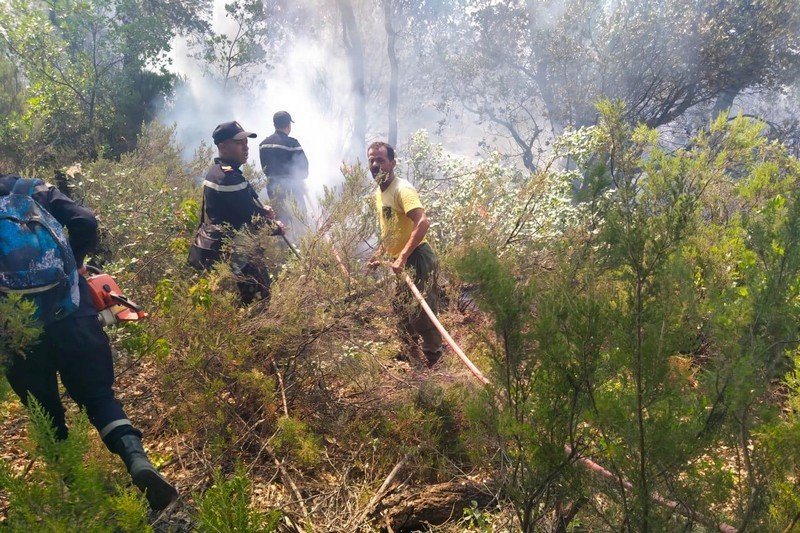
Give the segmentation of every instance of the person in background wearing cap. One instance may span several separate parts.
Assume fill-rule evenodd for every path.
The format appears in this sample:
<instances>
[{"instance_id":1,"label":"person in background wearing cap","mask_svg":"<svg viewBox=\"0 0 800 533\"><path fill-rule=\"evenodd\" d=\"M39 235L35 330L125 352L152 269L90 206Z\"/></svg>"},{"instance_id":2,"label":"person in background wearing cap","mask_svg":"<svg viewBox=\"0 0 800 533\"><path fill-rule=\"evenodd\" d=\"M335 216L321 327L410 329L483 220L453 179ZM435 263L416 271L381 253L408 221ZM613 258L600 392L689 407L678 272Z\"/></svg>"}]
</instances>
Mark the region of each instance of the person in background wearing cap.
<instances>
[{"instance_id":1,"label":"person in background wearing cap","mask_svg":"<svg viewBox=\"0 0 800 533\"><path fill-rule=\"evenodd\" d=\"M255 138L256 134L244 130L237 121L220 123L213 132L212 137L219 154L207 172L203 184L203 209L201 215L201 224L193 248L202 247L205 255L198 261L194 261L190 250L190 263L197 268L208 268L221 259L223 238L245 227L252 229L267 223L273 230L273 235L283 235L284 227L271 208L261 203L255 190L245 178L240 168L248 159L248 138ZM231 258L232 271L241 280L237 284L243 305L251 303L259 292L262 300L269 298L270 275L266 268L237 253L235 245Z\"/></svg>"},{"instance_id":2,"label":"person in background wearing cap","mask_svg":"<svg viewBox=\"0 0 800 533\"><path fill-rule=\"evenodd\" d=\"M275 127L275 132L260 143L260 159L263 170L268 179L267 184L267 189L271 202L275 209L278 217L287 224L289 235L295 239L298 235L297 223L292 215L292 202L296 203L302 215L304 214L305 180L308 176L309 162L298 140L290 136L293 120L289 113L285 111L277 111L273 117L273 123Z\"/></svg>"}]
</instances>

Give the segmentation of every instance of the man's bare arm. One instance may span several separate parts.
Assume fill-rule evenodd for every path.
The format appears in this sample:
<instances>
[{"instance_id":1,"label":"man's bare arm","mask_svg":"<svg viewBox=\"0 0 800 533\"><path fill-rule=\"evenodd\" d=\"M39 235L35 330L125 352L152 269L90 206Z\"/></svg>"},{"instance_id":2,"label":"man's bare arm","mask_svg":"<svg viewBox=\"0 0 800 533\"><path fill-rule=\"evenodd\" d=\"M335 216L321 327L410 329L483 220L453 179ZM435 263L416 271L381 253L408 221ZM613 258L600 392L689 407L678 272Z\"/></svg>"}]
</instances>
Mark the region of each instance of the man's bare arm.
<instances>
[{"instance_id":1,"label":"man's bare arm","mask_svg":"<svg viewBox=\"0 0 800 533\"><path fill-rule=\"evenodd\" d=\"M414 224L410 237L400 254L391 265L392 270L399 275L403 270L410 254L417 248L424 238L429 228L430 223L423 208L415 208L405 214Z\"/></svg>"}]
</instances>

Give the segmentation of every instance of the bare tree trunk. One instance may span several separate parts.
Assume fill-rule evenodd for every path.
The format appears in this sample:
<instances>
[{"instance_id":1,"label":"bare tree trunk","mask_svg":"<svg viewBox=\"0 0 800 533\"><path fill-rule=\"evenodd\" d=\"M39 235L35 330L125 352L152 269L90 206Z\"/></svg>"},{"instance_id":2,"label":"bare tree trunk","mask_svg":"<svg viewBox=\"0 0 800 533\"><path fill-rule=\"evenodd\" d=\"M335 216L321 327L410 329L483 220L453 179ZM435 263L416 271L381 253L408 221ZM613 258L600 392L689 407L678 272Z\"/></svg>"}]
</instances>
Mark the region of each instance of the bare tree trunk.
<instances>
[{"instance_id":1,"label":"bare tree trunk","mask_svg":"<svg viewBox=\"0 0 800 533\"><path fill-rule=\"evenodd\" d=\"M345 49L350 66L353 104L353 128L350 145L351 156L363 156L365 150L366 134L366 99L364 53L364 48L360 33L358 29L355 14L350 0L336 0L341 16L343 45Z\"/></svg>"},{"instance_id":2,"label":"bare tree trunk","mask_svg":"<svg viewBox=\"0 0 800 533\"><path fill-rule=\"evenodd\" d=\"M396 146L398 133L398 121L397 114L398 110L399 68L396 50L396 33L392 25L391 0L382 0L385 18L385 28L387 36L387 50L390 66L389 95L388 106L388 143L393 146Z\"/></svg>"},{"instance_id":3,"label":"bare tree trunk","mask_svg":"<svg viewBox=\"0 0 800 533\"><path fill-rule=\"evenodd\" d=\"M719 94L712 110L710 119L715 120L719 114L726 111L730 114L730 110L736 97L738 96L739 90L734 88L730 88L723 91Z\"/></svg>"}]
</instances>

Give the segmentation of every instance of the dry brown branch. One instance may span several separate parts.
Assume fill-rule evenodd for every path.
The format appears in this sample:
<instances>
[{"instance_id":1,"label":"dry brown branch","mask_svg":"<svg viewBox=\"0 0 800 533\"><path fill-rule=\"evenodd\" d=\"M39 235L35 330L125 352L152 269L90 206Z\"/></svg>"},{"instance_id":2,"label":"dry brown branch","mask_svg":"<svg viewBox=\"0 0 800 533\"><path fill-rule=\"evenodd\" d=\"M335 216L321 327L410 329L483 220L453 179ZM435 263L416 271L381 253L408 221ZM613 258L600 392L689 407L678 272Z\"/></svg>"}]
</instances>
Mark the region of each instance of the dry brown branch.
<instances>
[{"instance_id":1,"label":"dry brown branch","mask_svg":"<svg viewBox=\"0 0 800 533\"><path fill-rule=\"evenodd\" d=\"M313 532L314 530L310 514L304 502L302 495L291 477L281 462L277 457L272 446L265 446L265 450L272 459L280 473L283 481L287 484L294 495L303 513L307 531Z\"/></svg>"},{"instance_id":2,"label":"dry brown branch","mask_svg":"<svg viewBox=\"0 0 800 533\"><path fill-rule=\"evenodd\" d=\"M483 484L462 479L454 481L421 487L415 487L389 495L376 508L372 515L375 520L382 516L386 524L392 529L416 530L424 528L428 525L440 525L461 516L462 510L474 501L482 508L489 506L495 498Z\"/></svg>"},{"instance_id":3,"label":"dry brown branch","mask_svg":"<svg viewBox=\"0 0 800 533\"><path fill-rule=\"evenodd\" d=\"M289 415L288 406L283 379L281 373L273 359L272 364L277 376L279 384L284 412L285 415L288 419Z\"/></svg>"},{"instance_id":4,"label":"dry brown branch","mask_svg":"<svg viewBox=\"0 0 800 533\"><path fill-rule=\"evenodd\" d=\"M394 467L390 472L381 485L378 490L365 507L351 522L355 522L356 525L362 523L372 510L381 500L385 495L394 479L403 467L416 452L416 448L405 455Z\"/></svg>"}]
</instances>

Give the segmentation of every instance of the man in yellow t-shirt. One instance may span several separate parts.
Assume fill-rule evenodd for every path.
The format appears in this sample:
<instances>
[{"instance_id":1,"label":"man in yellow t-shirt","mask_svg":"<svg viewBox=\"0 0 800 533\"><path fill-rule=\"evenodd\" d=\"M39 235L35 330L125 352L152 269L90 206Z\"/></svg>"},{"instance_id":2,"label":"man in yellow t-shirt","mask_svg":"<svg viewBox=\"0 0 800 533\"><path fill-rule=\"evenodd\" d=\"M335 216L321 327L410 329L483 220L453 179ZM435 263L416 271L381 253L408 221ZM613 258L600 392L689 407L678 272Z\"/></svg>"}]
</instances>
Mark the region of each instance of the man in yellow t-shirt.
<instances>
[{"instance_id":1,"label":"man in yellow t-shirt","mask_svg":"<svg viewBox=\"0 0 800 533\"><path fill-rule=\"evenodd\" d=\"M425 237L430 224L416 189L407 181L395 176L396 161L393 147L383 141L370 144L367 153L369 168L379 187L375 196L381 236L381 244L369 264L372 268L380 264L380 257L387 253L392 259L391 269L398 275L406 268L413 270L412 277L434 313L438 311L438 287L437 283L438 261L434 252ZM399 284L392 304L400 319L398 326L403 341L413 353L420 346L425 357L426 364L431 368L442 355L442 337L427 315L414 300L405 284Z\"/></svg>"}]
</instances>

